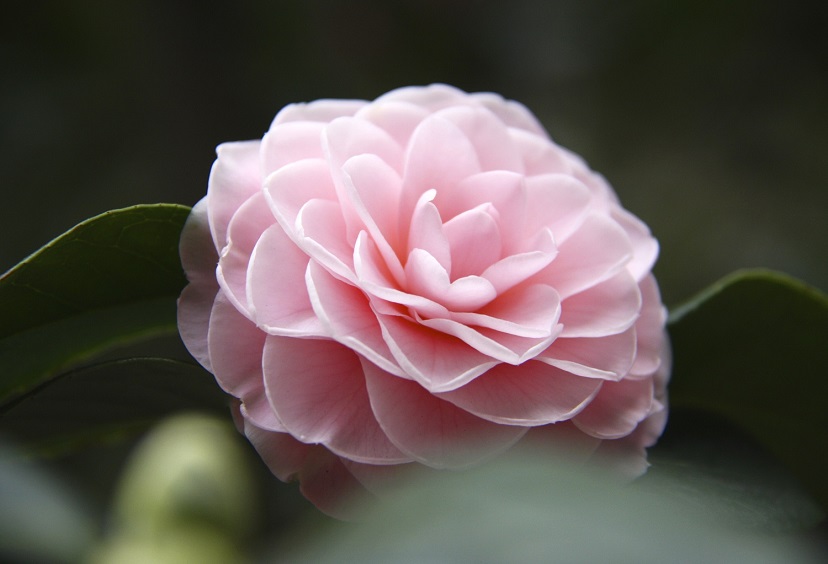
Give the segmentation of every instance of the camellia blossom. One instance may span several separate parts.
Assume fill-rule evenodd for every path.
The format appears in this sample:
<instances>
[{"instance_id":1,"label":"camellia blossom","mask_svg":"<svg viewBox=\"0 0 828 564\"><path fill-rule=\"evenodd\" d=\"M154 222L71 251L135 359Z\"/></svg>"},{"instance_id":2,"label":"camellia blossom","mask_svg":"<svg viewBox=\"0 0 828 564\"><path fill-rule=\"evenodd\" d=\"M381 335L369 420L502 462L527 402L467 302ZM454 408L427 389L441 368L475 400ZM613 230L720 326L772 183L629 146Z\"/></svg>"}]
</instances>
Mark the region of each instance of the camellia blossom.
<instances>
[{"instance_id":1,"label":"camellia blossom","mask_svg":"<svg viewBox=\"0 0 828 564\"><path fill-rule=\"evenodd\" d=\"M206 196L194 208L181 237L181 258L190 283L179 300L179 330L190 352L239 403L238 422L271 470L282 480L299 479L303 494L325 511L336 514L345 492L373 488L401 465L416 463L437 469L465 468L501 453L526 437L552 441L556 436L579 437L590 449L638 455L635 473L645 468L644 449L658 438L665 423L669 348L664 328L666 316L651 269L659 248L645 224L621 207L612 188L577 156L555 144L526 107L491 93L469 94L446 85L396 89L371 102L328 99L281 109L262 140L222 144L218 149Z\"/></svg>"}]
</instances>

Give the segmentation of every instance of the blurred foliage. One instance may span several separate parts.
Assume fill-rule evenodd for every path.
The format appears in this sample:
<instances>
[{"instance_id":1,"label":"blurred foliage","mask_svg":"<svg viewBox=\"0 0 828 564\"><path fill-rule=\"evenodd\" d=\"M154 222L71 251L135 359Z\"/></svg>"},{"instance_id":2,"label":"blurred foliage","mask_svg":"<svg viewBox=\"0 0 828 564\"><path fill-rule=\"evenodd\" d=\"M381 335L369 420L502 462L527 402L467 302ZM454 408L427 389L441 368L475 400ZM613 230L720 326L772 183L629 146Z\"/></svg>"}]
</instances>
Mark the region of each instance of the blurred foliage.
<instances>
[{"instance_id":1,"label":"blurred foliage","mask_svg":"<svg viewBox=\"0 0 828 564\"><path fill-rule=\"evenodd\" d=\"M823 116L828 84L828 5L818 0L782 2L691 0L664 1L540 0L415 0L206 1L66 2L43 0L6 6L0 26L0 161L7 204L0 208L0 221L6 234L0 247L0 270L7 268L56 234L99 212L143 202L176 202L192 206L204 193L214 147L224 141L260 137L277 111L287 103L326 97L372 98L397 86L443 81L470 90L492 90L521 101L534 110L556 140L581 154L615 186L626 206L650 225L663 246L657 271L666 301L671 304L736 268L761 265L783 271L828 289L828 189L828 124Z\"/></svg>"}]
</instances>

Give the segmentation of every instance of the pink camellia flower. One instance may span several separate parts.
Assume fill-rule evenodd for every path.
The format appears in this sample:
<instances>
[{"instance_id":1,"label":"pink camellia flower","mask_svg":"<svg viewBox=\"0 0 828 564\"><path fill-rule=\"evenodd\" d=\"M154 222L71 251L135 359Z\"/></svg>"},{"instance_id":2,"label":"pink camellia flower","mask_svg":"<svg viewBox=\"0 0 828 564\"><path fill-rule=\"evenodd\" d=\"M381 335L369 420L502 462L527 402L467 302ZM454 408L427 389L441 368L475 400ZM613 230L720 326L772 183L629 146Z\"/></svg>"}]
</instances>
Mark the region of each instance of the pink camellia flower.
<instances>
[{"instance_id":1,"label":"pink camellia flower","mask_svg":"<svg viewBox=\"0 0 828 564\"><path fill-rule=\"evenodd\" d=\"M664 330L665 312L651 271L658 245L642 222L621 207L611 187L575 155L554 144L526 107L490 93L469 94L445 85L396 89L371 102L326 100L288 106L279 112L262 140L220 145L206 196L194 208L181 238L181 257L190 282L179 300L179 330L190 352L240 404L239 420L244 432L279 479L298 479L304 495L325 511L336 514L345 493L362 487L370 490L402 464L415 463L438 469L467 467L505 451L528 435L540 440L578 436L592 448L638 454L636 472L644 470L644 451L664 429L669 350Z\"/></svg>"}]
</instances>

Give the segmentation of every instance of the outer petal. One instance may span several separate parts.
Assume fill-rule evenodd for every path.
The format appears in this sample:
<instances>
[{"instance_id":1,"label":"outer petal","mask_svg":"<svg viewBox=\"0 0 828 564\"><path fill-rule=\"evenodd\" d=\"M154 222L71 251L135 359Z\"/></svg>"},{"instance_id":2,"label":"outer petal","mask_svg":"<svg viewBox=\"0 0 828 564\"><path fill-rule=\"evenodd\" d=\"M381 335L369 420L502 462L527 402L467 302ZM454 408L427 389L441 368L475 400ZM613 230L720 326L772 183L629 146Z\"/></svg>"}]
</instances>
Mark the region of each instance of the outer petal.
<instances>
[{"instance_id":1,"label":"outer petal","mask_svg":"<svg viewBox=\"0 0 828 564\"><path fill-rule=\"evenodd\" d=\"M482 170L523 172L523 166L521 157L517 149L512 142L510 134L507 128L495 114L487 109L464 106L456 106L439 111L437 115L452 122L473 142Z\"/></svg>"},{"instance_id":2,"label":"outer petal","mask_svg":"<svg viewBox=\"0 0 828 564\"><path fill-rule=\"evenodd\" d=\"M641 308L641 294L635 281L627 271L623 270L608 280L564 300L561 307L562 311L560 321L564 326L562 337L599 337L623 332L634 324Z\"/></svg>"},{"instance_id":3,"label":"outer petal","mask_svg":"<svg viewBox=\"0 0 828 564\"><path fill-rule=\"evenodd\" d=\"M306 443L321 443L335 453L351 460L372 464L394 464L410 461L388 439L375 419L370 406L361 363L358 356L348 348L331 340L299 339L271 336L266 341L263 360L265 383L270 401L280 420L292 435Z\"/></svg>"},{"instance_id":4,"label":"outer petal","mask_svg":"<svg viewBox=\"0 0 828 564\"><path fill-rule=\"evenodd\" d=\"M269 430L284 431L283 427L268 404L265 392L262 371L262 356L265 334L239 312L235 308L223 294L219 293L215 301L208 334L210 355L212 369L218 383L225 391L241 400L244 408L250 419L258 426Z\"/></svg>"},{"instance_id":5,"label":"outer petal","mask_svg":"<svg viewBox=\"0 0 828 564\"><path fill-rule=\"evenodd\" d=\"M365 100L320 99L309 103L299 103L291 104L283 108L275 117L271 127L284 123L299 121L310 121L327 123L339 117L351 116L368 104Z\"/></svg>"},{"instance_id":6,"label":"outer petal","mask_svg":"<svg viewBox=\"0 0 828 564\"><path fill-rule=\"evenodd\" d=\"M209 221L216 248L220 251L227 244L226 235L228 224L240 206L261 188L262 183L259 162L260 141L248 141L222 144L217 149L217 158L212 167L208 183L208 193Z\"/></svg>"},{"instance_id":7,"label":"outer petal","mask_svg":"<svg viewBox=\"0 0 828 564\"><path fill-rule=\"evenodd\" d=\"M231 221L228 231L228 243L221 255L218 266L217 273L219 284L239 311L250 317L250 306L247 294L247 278L250 259L254 248L259 238L275 221L261 193L257 193L241 206Z\"/></svg>"},{"instance_id":8,"label":"outer petal","mask_svg":"<svg viewBox=\"0 0 828 564\"><path fill-rule=\"evenodd\" d=\"M263 233L252 253L247 280L247 293L253 318L259 327L270 334L299 337L316 336L325 336L327 332L313 310L305 282L305 274L308 268L309 258L287 235L279 224L274 224Z\"/></svg>"},{"instance_id":9,"label":"outer petal","mask_svg":"<svg viewBox=\"0 0 828 564\"><path fill-rule=\"evenodd\" d=\"M653 385L651 380L632 380L627 379L617 382L606 382L597 397L580 413L575 417L574 422L582 431L601 439L616 439L630 434L643 419L649 415L653 402Z\"/></svg>"},{"instance_id":10,"label":"outer petal","mask_svg":"<svg viewBox=\"0 0 828 564\"><path fill-rule=\"evenodd\" d=\"M218 291L218 286L215 276L215 269L218 259L212 240L207 219L207 200L205 197L194 206L183 228L179 248L179 252L185 272L190 283L184 289L178 301L178 326L179 332L188 350L201 365L210 370L207 336L210 316L213 302Z\"/></svg>"},{"instance_id":11,"label":"outer petal","mask_svg":"<svg viewBox=\"0 0 828 564\"><path fill-rule=\"evenodd\" d=\"M568 420L586 407L601 387L601 380L583 378L539 362L529 361L519 366L498 365L460 388L437 395L471 413L493 422L508 425L536 426Z\"/></svg>"},{"instance_id":12,"label":"outer petal","mask_svg":"<svg viewBox=\"0 0 828 564\"><path fill-rule=\"evenodd\" d=\"M597 378L616 381L627 375L636 356L636 329L632 327L623 332L602 337L559 338L548 348L536 357L539 360L582 377Z\"/></svg>"},{"instance_id":13,"label":"outer petal","mask_svg":"<svg viewBox=\"0 0 828 564\"><path fill-rule=\"evenodd\" d=\"M286 165L306 159L323 159L324 155L322 143L322 136L325 124L320 122L298 121L277 125L271 128L263 139L261 150L261 173L262 179Z\"/></svg>"},{"instance_id":14,"label":"outer petal","mask_svg":"<svg viewBox=\"0 0 828 564\"><path fill-rule=\"evenodd\" d=\"M415 382L399 378L384 372L369 362L363 361L367 384L373 410L385 433L401 450L419 462L434 468L462 468L476 464L507 449L523 436L525 429L521 427L500 425L483 420L431 394Z\"/></svg>"}]
</instances>

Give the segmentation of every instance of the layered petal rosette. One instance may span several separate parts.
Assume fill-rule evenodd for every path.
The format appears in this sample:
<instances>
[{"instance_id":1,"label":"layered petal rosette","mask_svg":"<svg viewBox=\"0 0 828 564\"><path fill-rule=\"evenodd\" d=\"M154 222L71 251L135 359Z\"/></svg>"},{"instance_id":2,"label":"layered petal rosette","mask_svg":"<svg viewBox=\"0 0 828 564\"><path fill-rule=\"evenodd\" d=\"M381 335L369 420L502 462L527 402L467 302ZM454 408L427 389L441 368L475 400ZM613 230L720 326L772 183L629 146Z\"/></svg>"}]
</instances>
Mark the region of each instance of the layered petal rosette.
<instances>
[{"instance_id":1,"label":"layered petal rosette","mask_svg":"<svg viewBox=\"0 0 828 564\"><path fill-rule=\"evenodd\" d=\"M299 479L304 494L325 511L335 512L343 491L372 487L402 464L417 463L433 468L463 468L499 454L526 436L576 435L596 448L642 455L663 429L669 350L664 330L665 314L651 270L659 247L644 224L621 207L613 190L577 156L554 144L526 107L493 94L469 94L445 85L396 89L371 102L326 100L288 106L278 113L263 140L220 145L206 196L195 206L181 237L181 257L190 282L179 301L179 328L190 351L240 403L239 420L250 440L279 479Z\"/></svg>"}]
</instances>

